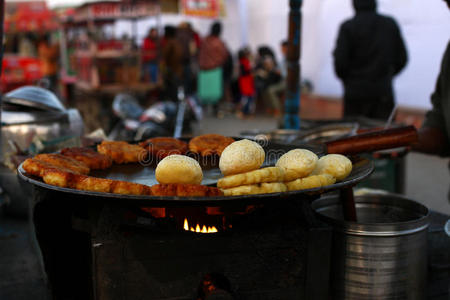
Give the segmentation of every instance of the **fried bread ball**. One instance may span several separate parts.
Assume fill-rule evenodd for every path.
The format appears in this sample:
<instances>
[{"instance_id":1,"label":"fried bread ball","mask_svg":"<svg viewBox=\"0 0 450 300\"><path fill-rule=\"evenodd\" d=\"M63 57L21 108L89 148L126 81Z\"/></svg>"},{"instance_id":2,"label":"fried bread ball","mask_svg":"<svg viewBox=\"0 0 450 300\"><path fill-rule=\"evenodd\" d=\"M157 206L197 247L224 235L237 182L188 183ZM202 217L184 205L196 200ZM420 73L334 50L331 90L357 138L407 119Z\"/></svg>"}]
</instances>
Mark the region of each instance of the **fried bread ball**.
<instances>
[{"instance_id":1,"label":"fried bread ball","mask_svg":"<svg viewBox=\"0 0 450 300\"><path fill-rule=\"evenodd\" d=\"M285 176L284 181L290 181L307 176L315 169L318 158L316 154L309 150L305 149L294 149L286 153L279 158L275 166L282 168L285 172Z\"/></svg>"},{"instance_id":2,"label":"fried bread ball","mask_svg":"<svg viewBox=\"0 0 450 300\"><path fill-rule=\"evenodd\" d=\"M155 171L155 176L157 181L162 184L180 183L187 184L200 184L203 178L202 170L198 162L192 158L182 155L170 155L161 160L158 164Z\"/></svg>"},{"instance_id":3,"label":"fried bread ball","mask_svg":"<svg viewBox=\"0 0 450 300\"><path fill-rule=\"evenodd\" d=\"M311 175L330 174L338 180L336 181L340 181L344 179L351 173L352 169L352 162L346 156L339 154L329 154L322 157L318 160L317 165Z\"/></svg>"},{"instance_id":4,"label":"fried bread ball","mask_svg":"<svg viewBox=\"0 0 450 300\"><path fill-rule=\"evenodd\" d=\"M243 173L255 170L261 167L263 163L265 158L265 154L264 150L258 143L245 139L243 139L232 143L224 149L220 158L219 163L219 167L222 173L226 176L236 174Z\"/></svg>"}]
</instances>

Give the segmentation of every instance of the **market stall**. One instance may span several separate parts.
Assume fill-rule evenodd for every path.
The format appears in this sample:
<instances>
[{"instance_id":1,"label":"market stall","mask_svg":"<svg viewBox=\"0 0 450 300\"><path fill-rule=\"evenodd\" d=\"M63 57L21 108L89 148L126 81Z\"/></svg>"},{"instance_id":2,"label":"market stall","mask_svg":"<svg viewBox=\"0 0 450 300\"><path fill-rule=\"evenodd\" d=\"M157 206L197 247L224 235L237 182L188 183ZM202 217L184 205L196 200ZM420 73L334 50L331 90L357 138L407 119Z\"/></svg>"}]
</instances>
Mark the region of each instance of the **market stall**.
<instances>
[{"instance_id":1,"label":"market stall","mask_svg":"<svg viewBox=\"0 0 450 300\"><path fill-rule=\"evenodd\" d=\"M19 1L15 2L8 2L5 4L4 29L5 34L4 55L2 65L3 72L0 81L0 91L6 92L21 86L33 84L43 77L43 72L41 62L38 57L37 44L39 38L43 35L54 32L58 29L59 24L55 14L48 9L45 1Z\"/></svg>"},{"instance_id":2,"label":"market stall","mask_svg":"<svg viewBox=\"0 0 450 300\"><path fill-rule=\"evenodd\" d=\"M62 48L65 49L63 60L65 62L63 74L66 81L73 81L73 77L76 77L75 83L78 89L109 92L113 93L125 89L141 89L146 90L151 89L153 85L140 81L140 54L136 47L136 32L132 32L132 36L119 39L105 33L104 26L110 25L119 20L130 20L134 22L139 18L155 16L159 14L160 9L158 1L136 1L130 2L103 1L99 2L88 3L67 11L62 17L62 22L64 26L62 42ZM137 26L133 25L135 31Z\"/></svg>"},{"instance_id":3,"label":"market stall","mask_svg":"<svg viewBox=\"0 0 450 300\"><path fill-rule=\"evenodd\" d=\"M141 97L158 88L159 82L151 83L141 75L142 57L137 45L137 20L143 18L156 17L160 14L162 7L159 1L105 1L91 2L60 12L60 18L63 25L61 32L61 52L62 70L61 77L66 97L69 99L69 104L76 107L81 111L86 123L86 127L89 131L101 128L108 132L113 124L111 106L114 96L122 92L126 92ZM132 28L131 34L118 38L114 32L114 24L120 20L131 21Z\"/></svg>"}]
</instances>

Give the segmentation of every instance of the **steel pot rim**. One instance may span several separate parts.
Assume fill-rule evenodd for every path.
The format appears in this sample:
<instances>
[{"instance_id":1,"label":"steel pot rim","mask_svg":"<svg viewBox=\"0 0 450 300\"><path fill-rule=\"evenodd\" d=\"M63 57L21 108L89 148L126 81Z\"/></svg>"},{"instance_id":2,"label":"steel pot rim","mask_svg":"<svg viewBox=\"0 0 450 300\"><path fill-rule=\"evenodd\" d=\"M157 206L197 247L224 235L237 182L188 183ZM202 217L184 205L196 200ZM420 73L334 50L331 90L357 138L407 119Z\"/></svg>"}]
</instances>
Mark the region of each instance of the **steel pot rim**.
<instances>
[{"instance_id":1,"label":"steel pot rim","mask_svg":"<svg viewBox=\"0 0 450 300\"><path fill-rule=\"evenodd\" d=\"M381 237L405 235L415 233L424 230L428 227L429 213L428 208L421 204L405 197L401 195L393 194L370 194L359 196L355 196L355 202L356 208L372 205L381 204L393 207L408 208L421 216L412 220L397 222L389 222L379 223L369 222L347 221L333 218L322 213L323 209L332 205L340 206L340 201L339 196L326 196L314 201L311 206L318 218L334 227L334 230L348 234L354 235L375 236Z\"/></svg>"}]
</instances>

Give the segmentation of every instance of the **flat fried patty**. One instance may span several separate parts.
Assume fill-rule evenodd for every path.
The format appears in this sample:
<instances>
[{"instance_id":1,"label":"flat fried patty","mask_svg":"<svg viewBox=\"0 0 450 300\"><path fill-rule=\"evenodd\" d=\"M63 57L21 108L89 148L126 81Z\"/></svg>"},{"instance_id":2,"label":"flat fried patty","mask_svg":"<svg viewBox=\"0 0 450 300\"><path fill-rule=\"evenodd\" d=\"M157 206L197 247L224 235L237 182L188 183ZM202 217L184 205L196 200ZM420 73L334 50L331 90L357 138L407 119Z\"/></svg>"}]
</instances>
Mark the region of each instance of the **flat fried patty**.
<instances>
[{"instance_id":1,"label":"flat fried patty","mask_svg":"<svg viewBox=\"0 0 450 300\"><path fill-rule=\"evenodd\" d=\"M249 185L263 183L275 182L279 182L283 181L284 177L284 169L277 167L268 167L259 169L244 173L231 175L220 178L217 183L217 187L222 189L235 187L245 185Z\"/></svg>"},{"instance_id":2,"label":"flat fried patty","mask_svg":"<svg viewBox=\"0 0 450 300\"><path fill-rule=\"evenodd\" d=\"M45 183L61 187L72 188L80 190L97 192L110 193L129 195L151 195L151 188L145 185L123 181L99 178L66 172L56 169L49 169L44 172L43 179Z\"/></svg>"},{"instance_id":3,"label":"flat fried patty","mask_svg":"<svg viewBox=\"0 0 450 300\"><path fill-rule=\"evenodd\" d=\"M152 195L157 196L168 196L191 197L205 197L222 196L223 192L218 188L195 184L181 184L175 183L177 184L159 184L151 186Z\"/></svg>"},{"instance_id":4,"label":"flat fried patty","mask_svg":"<svg viewBox=\"0 0 450 300\"><path fill-rule=\"evenodd\" d=\"M106 169L112 166L112 159L108 156L105 155L98 152L93 149L86 147L73 147L71 148L65 148L61 150L61 154L65 156L73 158L84 163L91 169Z\"/></svg>"},{"instance_id":5,"label":"flat fried patty","mask_svg":"<svg viewBox=\"0 0 450 300\"><path fill-rule=\"evenodd\" d=\"M192 138L189 142L189 150L195 153L201 154L203 156L207 156L216 154L220 156L225 148L229 145L234 142L234 139L232 138L217 134L207 134L199 136Z\"/></svg>"},{"instance_id":6,"label":"flat fried patty","mask_svg":"<svg viewBox=\"0 0 450 300\"><path fill-rule=\"evenodd\" d=\"M287 191L287 187L284 183L276 182L274 183L265 183L249 185L245 185L224 189L222 190L225 196L231 196L248 195L259 194L276 193L283 192Z\"/></svg>"},{"instance_id":7,"label":"flat fried patty","mask_svg":"<svg viewBox=\"0 0 450 300\"><path fill-rule=\"evenodd\" d=\"M97 151L111 158L113 162L118 164L131 163L135 163L140 162L146 160L148 153L142 146L130 144L126 142L122 141L103 141L101 144L97 145Z\"/></svg>"},{"instance_id":8,"label":"flat fried patty","mask_svg":"<svg viewBox=\"0 0 450 300\"><path fill-rule=\"evenodd\" d=\"M57 167L59 167L70 170L71 172L79 174L88 174L90 171L89 167L86 164L75 159L61 154L39 154L34 157L34 159L46 162Z\"/></svg>"},{"instance_id":9,"label":"flat fried patty","mask_svg":"<svg viewBox=\"0 0 450 300\"><path fill-rule=\"evenodd\" d=\"M148 150L151 155L159 159L162 159L167 156L175 154L183 155L187 153L188 149L188 144L185 142L175 138L169 137L155 137L157 138L152 138L140 143L139 145Z\"/></svg>"},{"instance_id":10,"label":"flat fried patty","mask_svg":"<svg viewBox=\"0 0 450 300\"><path fill-rule=\"evenodd\" d=\"M33 158L29 158L24 161L24 162L22 166L25 171L29 174L40 177L44 177L43 176L46 170L53 169L53 170L57 169L65 172L72 173L72 170L63 167L59 167L45 161L40 160Z\"/></svg>"}]
</instances>

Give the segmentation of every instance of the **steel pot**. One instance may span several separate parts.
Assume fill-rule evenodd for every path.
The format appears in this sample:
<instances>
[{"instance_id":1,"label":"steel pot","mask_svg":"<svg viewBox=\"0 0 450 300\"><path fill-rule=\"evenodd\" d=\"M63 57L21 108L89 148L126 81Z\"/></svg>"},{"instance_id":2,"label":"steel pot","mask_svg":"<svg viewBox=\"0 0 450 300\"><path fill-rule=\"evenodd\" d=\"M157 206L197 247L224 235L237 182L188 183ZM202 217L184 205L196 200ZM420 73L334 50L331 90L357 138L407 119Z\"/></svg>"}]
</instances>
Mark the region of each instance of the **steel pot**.
<instances>
[{"instance_id":1,"label":"steel pot","mask_svg":"<svg viewBox=\"0 0 450 300\"><path fill-rule=\"evenodd\" d=\"M425 299L426 291L427 261L427 243L428 209L423 205L395 194L373 194L354 197L357 215L357 222L344 221L341 202L338 196L324 197L313 202L312 207L321 219L333 226L333 234L331 280L332 299Z\"/></svg>"}]
</instances>

